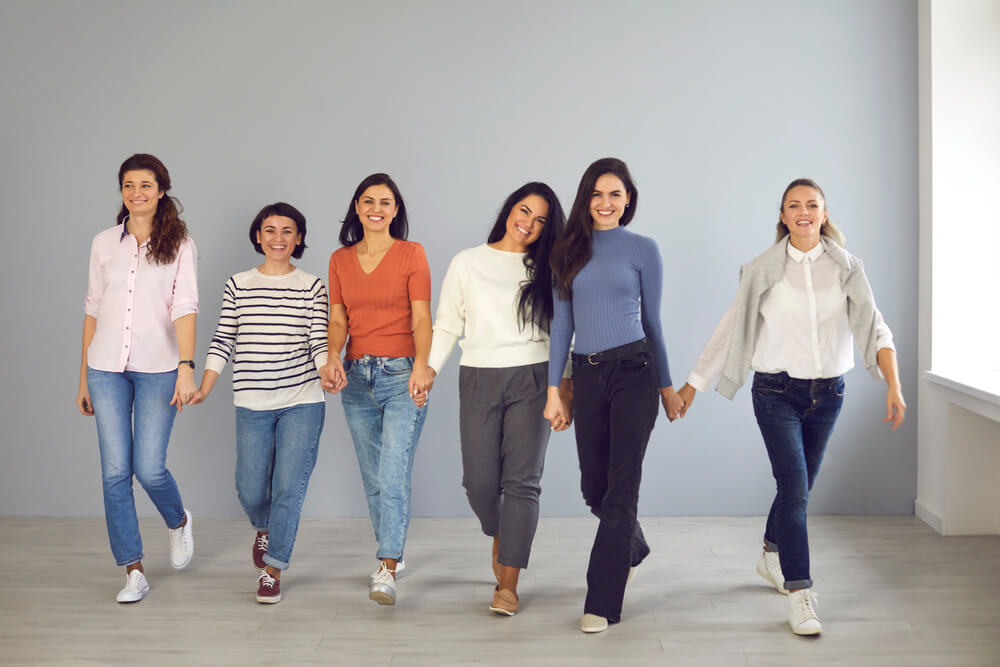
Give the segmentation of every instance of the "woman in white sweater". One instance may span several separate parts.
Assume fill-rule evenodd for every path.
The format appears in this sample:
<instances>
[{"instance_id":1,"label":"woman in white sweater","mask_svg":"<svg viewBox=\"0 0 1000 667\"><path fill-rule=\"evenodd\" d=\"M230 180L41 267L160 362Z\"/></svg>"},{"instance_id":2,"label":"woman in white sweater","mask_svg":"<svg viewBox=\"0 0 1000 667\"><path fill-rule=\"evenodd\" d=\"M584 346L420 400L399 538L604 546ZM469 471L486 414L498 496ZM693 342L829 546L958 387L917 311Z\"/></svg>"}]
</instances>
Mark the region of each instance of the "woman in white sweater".
<instances>
[{"instance_id":1,"label":"woman in white sweater","mask_svg":"<svg viewBox=\"0 0 1000 667\"><path fill-rule=\"evenodd\" d=\"M451 261L442 285L429 358L429 367L436 375L463 333L460 375L460 427L464 487L484 533L493 538L493 569L497 581L490 610L510 616L518 610L517 586L520 570L526 567L538 519L538 500L546 448L551 429L542 414L547 392L548 331L553 311L549 252L564 223L563 210L554 192L546 184L532 181L507 197L485 244L461 251ZM564 396L571 397L570 381L564 380Z\"/></svg>"},{"instance_id":2,"label":"woman in white sweater","mask_svg":"<svg viewBox=\"0 0 1000 667\"><path fill-rule=\"evenodd\" d=\"M789 595L789 624L796 635L813 635L821 633L812 587L806 520L807 500L844 399L844 373L853 367L852 340L859 348L866 368L877 378L880 370L887 384L886 419L895 430L903 421L906 407L900 386L892 334L877 308L861 262L843 249L843 236L829 219L823 190L811 179L796 179L785 188L781 201L776 244L742 268L739 292L698 359L686 385L678 393L685 402L682 417L695 399L695 391L705 391L718 379L717 391L731 399L750 369L754 370L752 396L755 415L769 456L777 489L764 530L764 549L756 571L782 594Z\"/></svg>"},{"instance_id":3,"label":"woman in white sweater","mask_svg":"<svg viewBox=\"0 0 1000 667\"><path fill-rule=\"evenodd\" d=\"M233 387L236 410L236 486L239 499L255 531L250 558L258 572L256 601L270 605L281 601L280 573L288 568L308 483L315 463L325 416L325 397L320 381L326 372L328 297L322 280L292 265L291 258L300 258L306 246L306 218L290 204L281 202L265 206L252 222L249 234L254 249L266 257L263 264L232 276L226 283L218 326L209 347L201 387L194 403L202 402L208 396L230 357L233 362Z\"/></svg>"}]
</instances>

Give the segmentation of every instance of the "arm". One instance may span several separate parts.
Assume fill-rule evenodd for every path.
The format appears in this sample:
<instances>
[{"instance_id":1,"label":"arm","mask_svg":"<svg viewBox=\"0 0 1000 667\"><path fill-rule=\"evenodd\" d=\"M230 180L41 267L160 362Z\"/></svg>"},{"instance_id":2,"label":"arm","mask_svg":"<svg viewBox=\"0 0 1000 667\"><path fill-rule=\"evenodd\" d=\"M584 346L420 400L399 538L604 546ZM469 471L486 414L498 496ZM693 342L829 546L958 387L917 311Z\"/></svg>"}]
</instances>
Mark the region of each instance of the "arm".
<instances>
[{"instance_id":1,"label":"arm","mask_svg":"<svg viewBox=\"0 0 1000 667\"><path fill-rule=\"evenodd\" d=\"M569 355L569 348L574 329L574 320L571 300L561 298L558 292L554 290L553 299L554 309L550 335L549 377L546 404L543 411L543 417L550 422L553 431L562 431L567 429L571 422L571 409L572 397L565 397L562 393L567 386L572 388L572 383L566 383L561 376Z\"/></svg>"},{"instance_id":2,"label":"arm","mask_svg":"<svg viewBox=\"0 0 1000 667\"><path fill-rule=\"evenodd\" d=\"M198 390L188 403L191 405L196 405L201 403L207 399L219 377L219 373L213 369L206 369L203 374L201 384Z\"/></svg>"},{"instance_id":3,"label":"arm","mask_svg":"<svg viewBox=\"0 0 1000 667\"><path fill-rule=\"evenodd\" d=\"M661 322L662 275L662 262L658 249L652 240L648 240L648 245L643 253L640 268L641 319L644 331L652 345L659 379L661 401L665 414L671 422L678 418L680 412L683 408L683 402L673 388Z\"/></svg>"},{"instance_id":4,"label":"arm","mask_svg":"<svg viewBox=\"0 0 1000 667\"><path fill-rule=\"evenodd\" d=\"M692 404L698 391L707 391L711 386L721 375L725 362L727 347L735 325L737 304L735 299L713 332L709 340L705 345L690 374L684 386L677 392L683 403L678 417L684 417Z\"/></svg>"},{"instance_id":5,"label":"arm","mask_svg":"<svg viewBox=\"0 0 1000 667\"><path fill-rule=\"evenodd\" d=\"M347 384L346 376L341 359L341 352L347 340L348 334L348 326L346 308L343 304L333 303L330 307L330 316L327 334L327 359L326 370L321 375L324 390L335 394L341 391Z\"/></svg>"},{"instance_id":6,"label":"arm","mask_svg":"<svg viewBox=\"0 0 1000 667\"><path fill-rule=\"evenodd\" d=\"M887 412L883 422L892 422L891 431L896 429L904 422L906 406L902 393L898 373L897 357L894 349L886 347L878 350L877 355L877 362L888 387L886 401Z\"/></svg>"},{"instance_id":7,"label":"arm","mask_svg":"<svg viewBox=\"0 0 1000 667\"><path fill-rule=\"evenodd\" d=\"M190 313L179 318L174 321L178 344L180 359L193 359L195 350L196 328L196 313ZM178 365L178 372L174 394L169 404L175 406L180 413L184 404L188 404L198 391L194 381L194 370L188 364Z\"/></svg>"},{"instance_id":8,"label":"arm","mask_svg":"<svg viewBox=\"0 0 1000 667\"><path fill-rule=\"evenodd\" d=\"M414 341L416 354L408 385L409 393L419 408L426 405L427 398L426 393L432 389L436 372L428 366L428 357L431 345L432 331L430 308L430 301L412 301L411 304Z\"/></svg>"},{"instance_id":9,"label":"arm","mask_svg":"<svg viewBox=\"0 0 1000 667\"><path fill-rule=\"evenodd\" d=\"M86 416L93 416L94 412L87 381L87 352L96 331L97 323L96 318L88 314L84 319L82 334L82 348L81 357L80 378L78 392L76 399L76 403L81 413Z\"/></svg>"},{"instance_id":10,"label":"arm","mask_svg":"<svg viewBox=\"0 0 1000 667\"><path fill-rule=\"evenodd\" d=\"M428 364L435 374L440 371L465 328L465 319L466 313L460 260L457 255L449 266L444 278L439 295L438 307L434 321Z\"/></svg>"}]
</instances>

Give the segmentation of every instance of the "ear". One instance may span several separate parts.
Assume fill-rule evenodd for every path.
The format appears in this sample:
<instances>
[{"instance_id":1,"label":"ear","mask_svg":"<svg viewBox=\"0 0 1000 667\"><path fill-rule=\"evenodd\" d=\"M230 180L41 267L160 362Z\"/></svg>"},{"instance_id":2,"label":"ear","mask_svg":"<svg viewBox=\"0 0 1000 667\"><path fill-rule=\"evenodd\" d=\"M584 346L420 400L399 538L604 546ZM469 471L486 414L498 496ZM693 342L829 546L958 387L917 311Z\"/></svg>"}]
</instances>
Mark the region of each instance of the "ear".
<instances>
[{"instance_id":1,"label":"ear","mask_svg":"<svg viewBox=\"0 0 1000 667\"><path fill-rule=\"evenodd\" d=\"M262 245L261 232L262 231L258 228L256 232L255 231L256 237L256 241L258 245Z\"/></svg>"}]
</instances>

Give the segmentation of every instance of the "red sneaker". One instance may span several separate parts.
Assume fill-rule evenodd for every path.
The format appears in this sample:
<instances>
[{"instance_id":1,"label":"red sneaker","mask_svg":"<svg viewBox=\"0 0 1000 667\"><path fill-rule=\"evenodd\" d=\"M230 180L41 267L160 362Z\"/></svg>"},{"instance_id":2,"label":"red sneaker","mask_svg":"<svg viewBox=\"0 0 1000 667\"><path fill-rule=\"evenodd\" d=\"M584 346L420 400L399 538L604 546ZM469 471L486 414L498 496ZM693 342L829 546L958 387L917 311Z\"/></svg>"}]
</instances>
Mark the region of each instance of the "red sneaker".
<instances>
[{"instance_id":1,"label":"red sneaker","mask_svg":"<svg viewBox=\"0 0 1000 667\"><path fill-rule=\"evenodd\" d=\"M257 602L265 604L272 604L280 602L282 596L280 592L280 580L276 579L268 574L266 570L262 570L258 578L258 588L256 598Z\"/></svg>"},{"instance_id":2,"label":"red sneaker","mask_svg":"<svg viewBox=\"0 0 1000 667\"><path fill-rule=\"evenodd\" d=\"M262 570L267 566L262 557L268 552L269 540L268 533L258 531L252 545L252 555L254 567L259 570Z\"/></svg>"}]
</instances>

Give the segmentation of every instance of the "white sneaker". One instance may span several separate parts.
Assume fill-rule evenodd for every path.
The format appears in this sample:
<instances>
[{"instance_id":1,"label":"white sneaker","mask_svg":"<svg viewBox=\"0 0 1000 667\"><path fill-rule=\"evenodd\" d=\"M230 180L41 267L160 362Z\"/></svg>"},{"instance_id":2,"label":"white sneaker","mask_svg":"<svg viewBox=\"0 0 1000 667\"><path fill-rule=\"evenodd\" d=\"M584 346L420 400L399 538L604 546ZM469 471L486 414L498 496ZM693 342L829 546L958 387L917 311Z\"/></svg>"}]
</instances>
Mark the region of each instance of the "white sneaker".
<instances>
[{"instance_id":1,"label":"white sneaker","mask_svg":"<svg viewBox=\"0 0 1000 667\"><path fill-rule=\"evenodd\" d=\"M116 598L119 603L127 603L136 602L142 599L149 590L149 585L142 571L136 569L129 572L126 576L126 584L118 593Z\"/></svg>"},{"instance_id":2,"label":"white sneaker","mask_svg":"<svg viewBox=\"0 0 1000 667\"><path fill-rule=\"evenodd\" d=\"M406 568L404 560L398 560L395 571L397 581L402 577ZM371 573L370 577L370 581L374 580L376 576L377 576L381 569L381 564L376 570Z\"/></svg>"},{"instance_id":3,"label":"white sneaker","mask_svg":"<svg viewBox=\"0 0 1000 667\"><path fill-rule=\"evenodd\" d=\"M784 595L788 595L788 591L784 587L784 577L780 565L779 553L770 551L763 550L762 555L756 566L757 573L764 579L772 584L778 592Z\"/></svg>"},{"instance_id":4,"label":"white sneaker","mask_svg":"<svg viewBox=\"0 0 1000 667\"><path fill-rule=\"evenodd\" d=\"M608 627L608 622L606 618L594 614L586 613L581 617L581 630L585 633L597 633L605 631Z\"/></svg>"},{"instance_id":5,"label":"white sneaker","mask_svg":"<svg viewBox=\"0 0 1000 667\"><path fill-rule=\"evenodd\" d=\"M808 588L788 593L790 606L788 621L793 632L798 635L819 635L822 631L822 627L815 610L815 606L818 596Z\"/></svg>"},{"instance_id":6,"label":"white sneaker","mask_svg":"<svg viewBox=\"0 0 1000 667\"><path fill-rule=\"evenodd\" d=\"M169 557L171 565L176 569L183 569L189 564L192 558L194 549L192 517L191 513L185 509L186 521L185 525L176 529L169 529Z\"/></svg>"},{"instance_id":7,"label":"white sneaker","mask_svg":"<svg viewBox=\"0 0 1000 667\"><path fill-rule=\"evenodd\" d=\"M382 562L379 569L371 579L369 590L369 599L375 601L381 605L394 605L396 600L396 583L391 570Z\"/></svg>"}]
</instances>

